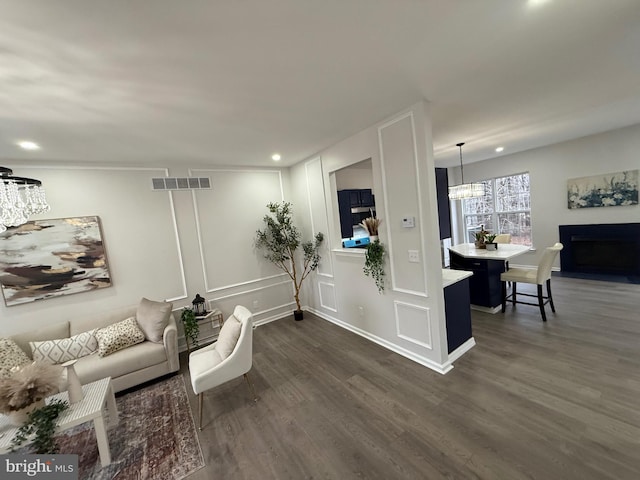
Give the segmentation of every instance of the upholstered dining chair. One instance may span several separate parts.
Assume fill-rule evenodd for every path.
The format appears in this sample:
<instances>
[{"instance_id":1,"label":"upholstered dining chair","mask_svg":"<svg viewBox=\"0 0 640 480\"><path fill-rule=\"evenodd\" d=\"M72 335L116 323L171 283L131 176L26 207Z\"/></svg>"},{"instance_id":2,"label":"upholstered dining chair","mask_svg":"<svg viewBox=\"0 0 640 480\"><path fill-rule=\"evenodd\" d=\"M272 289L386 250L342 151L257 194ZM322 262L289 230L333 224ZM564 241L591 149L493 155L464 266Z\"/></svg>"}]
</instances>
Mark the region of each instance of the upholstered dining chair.
<instances>
[{"instance_id":1,"label":"upholstered dining chair","mask_svg":"<svg viewBox=\"0 0 640 480\"><path fill-rule=\"evenodd\" d=\"M255 401L257 400L253 386L249 380L248 373L252 366L252 350L253 320L251 312L243 306L236 306L233 313L224 323L220 331L217 341L210 345L191 353L189 357L189 368L193 390L198 397L199 430L202 430L203 414L203 393L208 390L234 379L244 375Z\"/></svg>"},{"instance_id":2,"label":"upholstered dining chair","mask_svg":"<svg viewBox=\"0 0 640 480\"><path fill-rule=\"evenodd\" d=\"M494 239L494 243L501 244L507 244L511 243L511 234L498 234Z\"/></svg>"},{"instance_id":3,"label":"upholstered dining chair","mask_svg":"<svg viewBox=\"0 0 640 480\"><path fill-rule=\"evenodd\" d=\"M552 266L556 257L563 247L562 243L556 243L551 247L547 247L537 267L533 269L516 268L512 268L501 274L502 292L502 312L505 313L507 300L511 299L513 306L517 303L532 305L538 305L540 310L543 321L546 321L545 305L549 302L552 312L556 313L552 296L550 283ZM517 283L525 283L537 285L537 295L525 293L517 293ZM537 297L538 303L525 302L517 300L517 295L532 297ZM512 282L511 294L507 296L507 289L506 282ZM547 296L543 295L542 285L546 283Z\"/></svg>"}]
</instances>

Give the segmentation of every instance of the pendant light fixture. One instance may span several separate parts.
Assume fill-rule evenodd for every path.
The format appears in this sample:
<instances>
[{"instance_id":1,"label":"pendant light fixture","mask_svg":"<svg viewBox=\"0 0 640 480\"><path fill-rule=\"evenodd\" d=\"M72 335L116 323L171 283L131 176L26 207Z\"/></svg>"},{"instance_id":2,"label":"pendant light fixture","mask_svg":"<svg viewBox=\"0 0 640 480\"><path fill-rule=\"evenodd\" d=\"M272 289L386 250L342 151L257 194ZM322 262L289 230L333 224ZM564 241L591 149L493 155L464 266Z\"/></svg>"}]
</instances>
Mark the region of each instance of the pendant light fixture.
<instances>
[{"instance_id":1,"label":"pendant light fixture","mask_svg":"<svg viewBox=\"0 0 640 480\"><path fill-rule=\"evenodd\" d=\"M480 197L485 195L485 187L483 183L472 183L464 184L464 178L462 156L462 148L464 141L455 145L459 147L460 155L460 163L462 184L449 187L448 194L450 200L456 200L468 198Z\"/></svg>"},{"instance_id":2,"label":"pendant light fixture","mask_svg":"<svg viewBox=\"0 0 640 480\"><path fill-rule=\"evenodd\" d=\"M0 167L0 232L4 232L7 227L13 227L21 225L27 222L29 216L46 212L51 209L46 200L44 189L41 182L35 179L13 176L13 171L5 167Z\"/></svg>"}]
</instances>

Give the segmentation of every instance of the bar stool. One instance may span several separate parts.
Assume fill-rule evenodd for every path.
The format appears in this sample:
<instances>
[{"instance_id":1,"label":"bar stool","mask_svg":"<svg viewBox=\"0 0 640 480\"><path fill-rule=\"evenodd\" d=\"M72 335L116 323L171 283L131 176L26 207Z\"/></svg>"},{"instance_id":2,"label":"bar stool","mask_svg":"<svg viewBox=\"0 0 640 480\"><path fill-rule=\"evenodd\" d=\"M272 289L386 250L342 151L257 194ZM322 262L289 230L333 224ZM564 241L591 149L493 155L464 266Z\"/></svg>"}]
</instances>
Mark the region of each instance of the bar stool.
<instances>
[{"instance_id":1,"label":"bar stool","mask_svg":"<svg viewBox=\"0 0 640 480\"><path fill-rule=\"evenodd\" d=\"M562 243L555 243L554 246L546 248L539 263L537 268L532 269L516 268L512 268L502 273L500 277L502 286L502 312L504 313L506 309L506 302L510 298L514 308L516 303L531 305L538 305L540 310L543 321L546 321L545 305L549 302L552 312L555 313L550 284L552 266L556 257L563 247ZM517 300L517 283L525 283L537 285L537 295L524 293L520 293L521 296L537 297L538 303L525 302ZM506 282L512 282L512 293L507 296L507 291ZM542 285L546 282L547 296L543 296Z\"/></svg>"},{"instance_id":2,"label":"bar stool","mask_svg":"<svg viewBox=\"0 0 640 480\"><path fill-rule=\"evenodd\" d=\"M511 234L497 234L494 240L494 243L499 244L507 244L511 243Z\"/></svg>"}]
</instances>

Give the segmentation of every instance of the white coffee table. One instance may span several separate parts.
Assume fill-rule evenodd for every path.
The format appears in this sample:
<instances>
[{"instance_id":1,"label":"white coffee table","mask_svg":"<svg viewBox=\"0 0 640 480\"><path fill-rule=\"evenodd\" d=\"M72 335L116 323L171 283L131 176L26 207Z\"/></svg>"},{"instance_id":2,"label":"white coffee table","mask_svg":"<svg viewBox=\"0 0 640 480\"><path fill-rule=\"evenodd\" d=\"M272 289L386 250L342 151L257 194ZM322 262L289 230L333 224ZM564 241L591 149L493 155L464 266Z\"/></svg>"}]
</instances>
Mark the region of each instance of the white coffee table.
<instances>
[{"instance_id":1,"label":"white coffee table","mask_svg":"<svg viewBox=\"0 0 640 480\"><path fill-rule=\"evenodd\" d=\"M82 386L84 396L82 400L70 406L67 410L63 411L58 419L58 432L64 431L88 421L93 421L101 463L103 467L111 463L111 457L107 432L107 428L114 426L118 423L118 414L116 406L114 392L109 377ZM10 452L11 442L19 428L10 424L7 416L0 414L0 453ZM56 399L68 401L67 391L45 398L47 404Z\"/></svg>"}]
</instances>

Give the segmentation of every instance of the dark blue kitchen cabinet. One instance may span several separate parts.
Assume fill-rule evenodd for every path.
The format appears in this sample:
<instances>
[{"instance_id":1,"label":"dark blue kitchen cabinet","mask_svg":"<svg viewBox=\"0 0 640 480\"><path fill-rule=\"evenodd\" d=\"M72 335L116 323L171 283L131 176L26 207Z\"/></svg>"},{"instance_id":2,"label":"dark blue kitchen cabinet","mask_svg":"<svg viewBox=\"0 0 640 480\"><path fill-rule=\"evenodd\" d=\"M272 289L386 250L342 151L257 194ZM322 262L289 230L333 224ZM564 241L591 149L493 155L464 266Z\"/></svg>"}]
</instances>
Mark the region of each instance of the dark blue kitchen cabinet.
<instances>
[{"instance_id":1,"label":"dark blue kitchen cabinet","mask_svg":"<svg viewBox=\"0 0 640 480\"><path fill-rule=\"evenodd\" d=\"M439 225L440 239L451 238L451 228L450 205L448 194L448 174L446 168L435 168L436 181L437 201Z\"/></svg>"},{"instance_id":2,"label":"dark blue kitchen cabinet","mask_svg":"<svg viewBox=\"0 0 640 480\"><path fill-rule=\"evenodd\" d=\"M472 328L470 306L470 300L469 279L465 279L444 288L446 325L447 331L447 339L448 353L451 353L472 337Z\"/></svg>"},{"instance_id":3,"label":"dark blue kitchen cabinet","mask_svg":"<svg viewBox=\"0 0 640 480\"><path fill-rule=\"evenodd\" d=\"M351 238L353 235L353 226L361 222L363 217L370 216L370 212L364 211L354 211L351 209L363 209L375 207L375 200L371 189L347 189L338 191L338 198L341 232L341 238Z\"/></svg>"}]
</instances>

